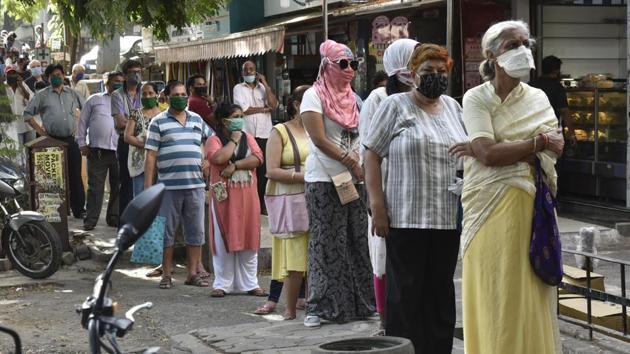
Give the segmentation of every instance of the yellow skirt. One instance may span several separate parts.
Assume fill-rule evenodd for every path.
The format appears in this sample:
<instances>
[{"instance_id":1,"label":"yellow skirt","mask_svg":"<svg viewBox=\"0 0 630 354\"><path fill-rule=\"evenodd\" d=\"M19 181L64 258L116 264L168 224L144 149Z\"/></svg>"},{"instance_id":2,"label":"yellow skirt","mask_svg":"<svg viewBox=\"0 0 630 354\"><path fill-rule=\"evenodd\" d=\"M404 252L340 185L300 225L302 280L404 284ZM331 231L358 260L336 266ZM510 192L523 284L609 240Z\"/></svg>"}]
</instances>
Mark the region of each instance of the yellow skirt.
<instances>
[{"instance_id":1,"label":"yellow skirt","mask_svg":"<svg viewBox=\"0 0 630 354\"><path fill-rule=\"evenodd\" d=\"M463 277L462 281L463 295L464 342L466 354L546 354L561 352L556 309L556 288L545 284L533 273L528 254L530 243L534 198L522 190L510 186L503 199L481 227L466 250L463 260Z\"/></svg>"},{"instance_id":2,"label":"yellow skirt","mask_svg":"<svg viewBox=\"0 0 630 354\"><path fill-rule=\"evenodd\" d=\"M306 272L309 238L308 234L304 234L304 235L288 239L284 239L273 237L272 244L272 279L281 281L288 276L288 271Z\"/></svg>"}]
</instances>

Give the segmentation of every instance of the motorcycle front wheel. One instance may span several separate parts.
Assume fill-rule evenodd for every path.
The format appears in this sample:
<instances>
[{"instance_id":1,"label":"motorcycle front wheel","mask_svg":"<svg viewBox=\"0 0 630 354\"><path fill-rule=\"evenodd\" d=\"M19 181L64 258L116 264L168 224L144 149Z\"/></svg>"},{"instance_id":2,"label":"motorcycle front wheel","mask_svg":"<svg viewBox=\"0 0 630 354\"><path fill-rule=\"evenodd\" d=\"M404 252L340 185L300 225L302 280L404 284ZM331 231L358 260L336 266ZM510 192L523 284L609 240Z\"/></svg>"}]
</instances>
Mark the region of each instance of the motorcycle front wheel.
<instances>
[{"instance_id":1,"label":"motorcycle front wheel","mask_svg":"<svg viewBox=\"0 0 630 354\"><path fill-rule=\"evenodd\" d=\"M31 220L22 225L17 231L11 230L3 236L2 245L6 252L7 256L15 269L27 276L34 279L40 279L49 277L59 269L62 257L62 245L61 240L57 232L47 221Z\"/></svg>"}]
</instances>

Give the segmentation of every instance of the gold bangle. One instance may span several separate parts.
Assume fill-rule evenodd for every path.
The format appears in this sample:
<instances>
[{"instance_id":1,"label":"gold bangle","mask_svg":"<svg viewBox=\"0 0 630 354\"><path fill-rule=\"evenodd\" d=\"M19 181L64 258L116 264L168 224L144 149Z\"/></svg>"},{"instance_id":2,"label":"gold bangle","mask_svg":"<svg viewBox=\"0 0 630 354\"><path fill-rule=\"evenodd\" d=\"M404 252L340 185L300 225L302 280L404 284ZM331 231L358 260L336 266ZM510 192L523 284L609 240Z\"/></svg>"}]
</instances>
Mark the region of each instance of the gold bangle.
<instances>
[{"instance_id":1,"label":"gold bangle","mask_svg":"<svg viewBox=\"0 0 630 354\"><path fill-rule=\"evenodd\" d=\"M537 137L536 135L533 139L533 152L535 153L538 151L536 150L537 144L537 140L536 142Z\"/></svg>"}]
</instances>

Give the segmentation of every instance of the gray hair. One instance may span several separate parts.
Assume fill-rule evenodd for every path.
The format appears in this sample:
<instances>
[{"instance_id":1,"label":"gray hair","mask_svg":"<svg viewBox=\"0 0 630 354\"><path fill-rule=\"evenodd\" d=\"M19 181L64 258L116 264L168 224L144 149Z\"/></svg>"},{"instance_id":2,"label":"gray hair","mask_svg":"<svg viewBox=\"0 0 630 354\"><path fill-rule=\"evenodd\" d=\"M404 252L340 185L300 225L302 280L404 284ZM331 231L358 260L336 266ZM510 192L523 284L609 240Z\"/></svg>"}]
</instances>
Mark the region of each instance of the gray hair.
<instances>
[{"instance_id":1,"label":"gray hair","mask_svg":"<svg viewBox=\"0 0 630 354\"><path fill-rule=\"evenodd\" d=\"M494 64L488 57L488 53L497 53L505 39L504 36L505 32L513 30L518 30L523 32L530 36L530 32L528 24L521 20L510 20L508 21L499 22L493 25L487 30L482 38L481 46L482 54L485 60L482 61L479 68L479 71L485 82L491 80L496 76ZM530 38L530 47L535 44L535 40Z\"/></svg>"}]
</instances>

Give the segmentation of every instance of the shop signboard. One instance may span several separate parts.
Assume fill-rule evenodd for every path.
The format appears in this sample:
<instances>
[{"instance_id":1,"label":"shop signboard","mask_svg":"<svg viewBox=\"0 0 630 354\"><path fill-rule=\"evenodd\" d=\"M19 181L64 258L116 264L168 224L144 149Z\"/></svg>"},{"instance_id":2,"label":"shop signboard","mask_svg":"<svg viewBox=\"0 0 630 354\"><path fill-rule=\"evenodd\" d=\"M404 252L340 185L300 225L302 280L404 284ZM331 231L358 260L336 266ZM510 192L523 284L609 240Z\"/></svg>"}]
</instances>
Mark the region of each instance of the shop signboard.
<instances>
[{"instance_id":1,"label":"shop signboard","mask_svg":"<svg viewBox=\"0 0 630 354\"><path fill-rule=\"evenodd\" d=\"M68 184L67 180L66 143L47 137L41 137L25 144L29 151L31 209L42 214L55 229L61 237L64 250L70 250L70 245L68 241Z\"/></svg>"}]
</instances>

